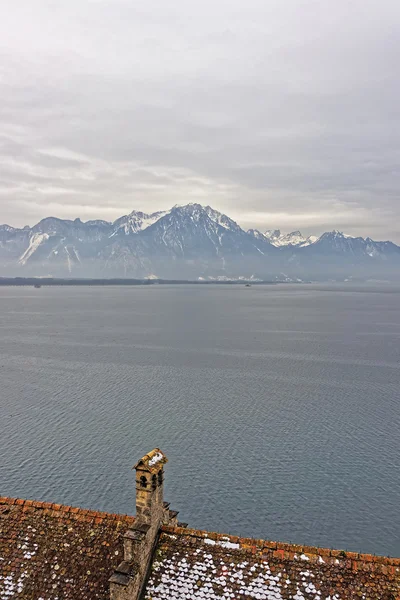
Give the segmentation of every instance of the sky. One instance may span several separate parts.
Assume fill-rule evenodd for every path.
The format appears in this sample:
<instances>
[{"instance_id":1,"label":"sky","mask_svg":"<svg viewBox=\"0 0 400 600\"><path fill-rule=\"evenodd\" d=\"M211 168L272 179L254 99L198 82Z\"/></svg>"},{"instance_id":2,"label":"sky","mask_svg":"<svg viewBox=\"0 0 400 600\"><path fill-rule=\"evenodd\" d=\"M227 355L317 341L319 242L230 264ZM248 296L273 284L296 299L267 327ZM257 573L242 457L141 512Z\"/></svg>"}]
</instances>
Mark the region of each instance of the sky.
<instances>
[{"instance_id":1,"label":"sky","mask_svg":"<svg viewBox=\"0 0 400 600\"><path fill-rule=\"evenodd\" d=\"M112 220L135 209L150 212L192 202L206 203L234 218L244 228L299 230L308 235L334 229L400 242L400 83L398 62L400 54L400 0L132 0L16 0L0 3L0 222L16 226L32 225L45 216Z\"/></svg>"}]
</instances>

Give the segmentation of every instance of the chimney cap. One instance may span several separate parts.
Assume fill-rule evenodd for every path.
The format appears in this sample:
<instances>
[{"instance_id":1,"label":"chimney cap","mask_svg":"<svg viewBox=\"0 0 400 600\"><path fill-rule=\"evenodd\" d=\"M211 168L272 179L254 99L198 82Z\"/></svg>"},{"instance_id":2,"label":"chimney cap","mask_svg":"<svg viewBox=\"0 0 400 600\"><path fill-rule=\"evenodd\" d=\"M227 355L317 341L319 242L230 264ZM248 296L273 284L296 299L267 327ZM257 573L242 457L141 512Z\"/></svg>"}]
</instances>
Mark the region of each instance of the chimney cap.
<instances>
[{"instance_id":1,"label":"chimney cap","mask_svg":"<svg viewBox=\"0 0 400 600\"><path fill-rule=\"evenodd\" d=\"M138 469L145 470L151 472L157 472L168 460L164 453L157 447L143 457L134 465L133 469Z\"/></svg>"}]
</instances>

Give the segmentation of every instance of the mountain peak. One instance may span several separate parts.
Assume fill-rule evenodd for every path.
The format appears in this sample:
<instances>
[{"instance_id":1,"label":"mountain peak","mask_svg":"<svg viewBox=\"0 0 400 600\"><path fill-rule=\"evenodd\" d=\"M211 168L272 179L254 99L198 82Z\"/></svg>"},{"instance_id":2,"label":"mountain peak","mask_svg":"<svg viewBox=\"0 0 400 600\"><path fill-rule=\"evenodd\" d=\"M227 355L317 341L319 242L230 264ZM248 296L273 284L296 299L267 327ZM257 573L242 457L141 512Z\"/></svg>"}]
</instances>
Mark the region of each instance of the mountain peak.
<instances>
[{"instance_id":1,"label":"mountain peak","mask_svg":"<svg viewBox=\"0 0 400 600\"><path fill-rule=\"evenodd\" d=\"M343 232L338 230L331 230L333 231L323 233L321 237L321 238L328 237L332 238L345 239L357 239Z\"/></svg>"},{"instance_id":2,"label":"mountain peak","mask_svg":"<svg viewBox=\"0 0 400 600\"><path fill-rule=\"evenodd\" d=\"M170 213L187 216L195 222L208 218L212 222L220 227L224 228L224 229L236 232L243 232L243 231L238 224L226 215L214 209L210 206L203 206L198 203L189 203L185 205L175 205Z\"/></svg>"},{"instance_id":3,"label":"mountain peak","mask_svg":"<svg viewBox=\"0 0 400 600\"><path fill-rule=\"evenodd\" d=\"M112 237L118 234L122 233L126 235L135 234L148 228L149 227L162 217L171 211L162 211L149 214L134 210L129 214L121 217L113 223L113 231L110 237Z\"/></svg>"},{"instance_id":4,"label":"mountain peak","mask_svg":"<svg viewBox=\"0 0 400 600\"><path fill-rule=\"evenodd\" d=\"M267 236L258 230L256 229L250 229L246 232L249 234L258 239L267 239Z\"/></svg>"},{"instance_id":5,"label":"mountain peak","mask_svg":"<svg viewBox=\"0 0 400 600\"><path fill-rule=\"evenodd\" d=\"M294 231L287 234L282 234L280 230L267 230L264 235L273 245L277 247L288 246L300 247L314 243L317 238L311 236L307 238L303 236L299 230Z\"/></svg>"},{"instance_id":6,"label":"mountain peak","mask_svg":"<svg viewBox=\"0 0 400 600\"><path fill-rule=\"evenodd\" d=\"M192 212L205 211L205 207L201 205L198 203L189 203L185 204L175 204L172 210L179 210L177 211L192 213Z\"/></svg>"},{"instance_id":7,"label":"mountain peak","mask_svg":"<svg viewBox=\"0 0 400 600\"><path fill-rule=\"evenodd\" d=\"M52 235L63 234L64 232L69 226L74 224L74 222L70 220L63 220L56 217L48 217L43 219L36 225L31 229L35 233L40 233Z\"/></svg>"},{"instance_id":8,"label":"mountain peak","mask_svg":"<svg viewBox=\"0 0 400 600\"><path fill-rule=\"evenodd\" d=\"M266 230L264 233L265 237L266 237L269 239L279 239L281 236L281 232L278 228L277 230Z\"/></svg>"}]
</instances>

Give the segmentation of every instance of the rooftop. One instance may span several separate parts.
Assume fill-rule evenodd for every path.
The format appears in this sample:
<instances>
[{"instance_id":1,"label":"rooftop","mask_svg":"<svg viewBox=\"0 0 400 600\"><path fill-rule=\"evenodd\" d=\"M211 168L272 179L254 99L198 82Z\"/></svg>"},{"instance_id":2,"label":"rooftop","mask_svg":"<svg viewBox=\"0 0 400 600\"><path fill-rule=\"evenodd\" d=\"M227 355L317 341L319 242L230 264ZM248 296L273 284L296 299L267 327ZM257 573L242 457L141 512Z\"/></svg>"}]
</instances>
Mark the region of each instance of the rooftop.
<instances>
[{"instance_id":1,"label":"rooftop","mask_svg":"<svg viewBox=\"0 0 400 600\"><path fill-rule=\"evenodd\" d=\"M5 600L9 598L33 600L105 600L109 598L108 580L112 571L123 558L123 544L121 536L134 522L134 517L99 512L55 504L0 497L0 599Z\"/></svg>"},{"instance_id":2,"label":"rooftop","mask_svg":"<svg viewBox=\"0 0 400 600\"><path fill-rule=\"evenodd\" d=\"M272 542L261 540L246 539L201 531L164 527L158 545L146 591L145 600L197 599L202 600L232 599L255 600L339 600L358 599L373 600L396 600L400 598L400 560L340 551Z\"/></svg>"},{"instance_id":3,"label":"rooftop","mask_svg":"<svg viewBox=\"0 0 400 600\"><path fill-rule=\"evenodd\" d=\"M240 600L344 600L353 599L376 600L400 600L400 560L369 555L237 537L164 525L154 556L149 579L145 592L145 600L214 600L222 598ZM51 600L109 600L109 577L123 559L123 534L136 523L134 517L93 511L48 503L0 497L0 599Z\"/></svg>"}]
</instances>

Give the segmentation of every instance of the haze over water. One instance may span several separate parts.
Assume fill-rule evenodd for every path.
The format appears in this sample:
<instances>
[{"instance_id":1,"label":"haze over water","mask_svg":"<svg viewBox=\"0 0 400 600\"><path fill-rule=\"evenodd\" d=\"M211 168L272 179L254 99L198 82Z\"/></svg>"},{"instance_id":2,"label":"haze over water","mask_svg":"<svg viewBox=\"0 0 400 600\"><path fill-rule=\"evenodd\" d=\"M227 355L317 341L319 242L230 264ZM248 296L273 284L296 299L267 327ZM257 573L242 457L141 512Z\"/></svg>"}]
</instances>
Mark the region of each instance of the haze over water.
<instances>
[{"instance_id":1,"label":"haze over water","mask_svg":"<svg viewBox=\"0 0 400 600\"><path fill-rule=\"evenodd\" d=\"M357 287L347 286L179 286L56 288L0 288L0 495L39 499L116 512L135 513L134 461L157 445L167 454L166 498L190 526L255 537L400 556L400 463L400 288Z\"/></svg>"}]
</instances>

